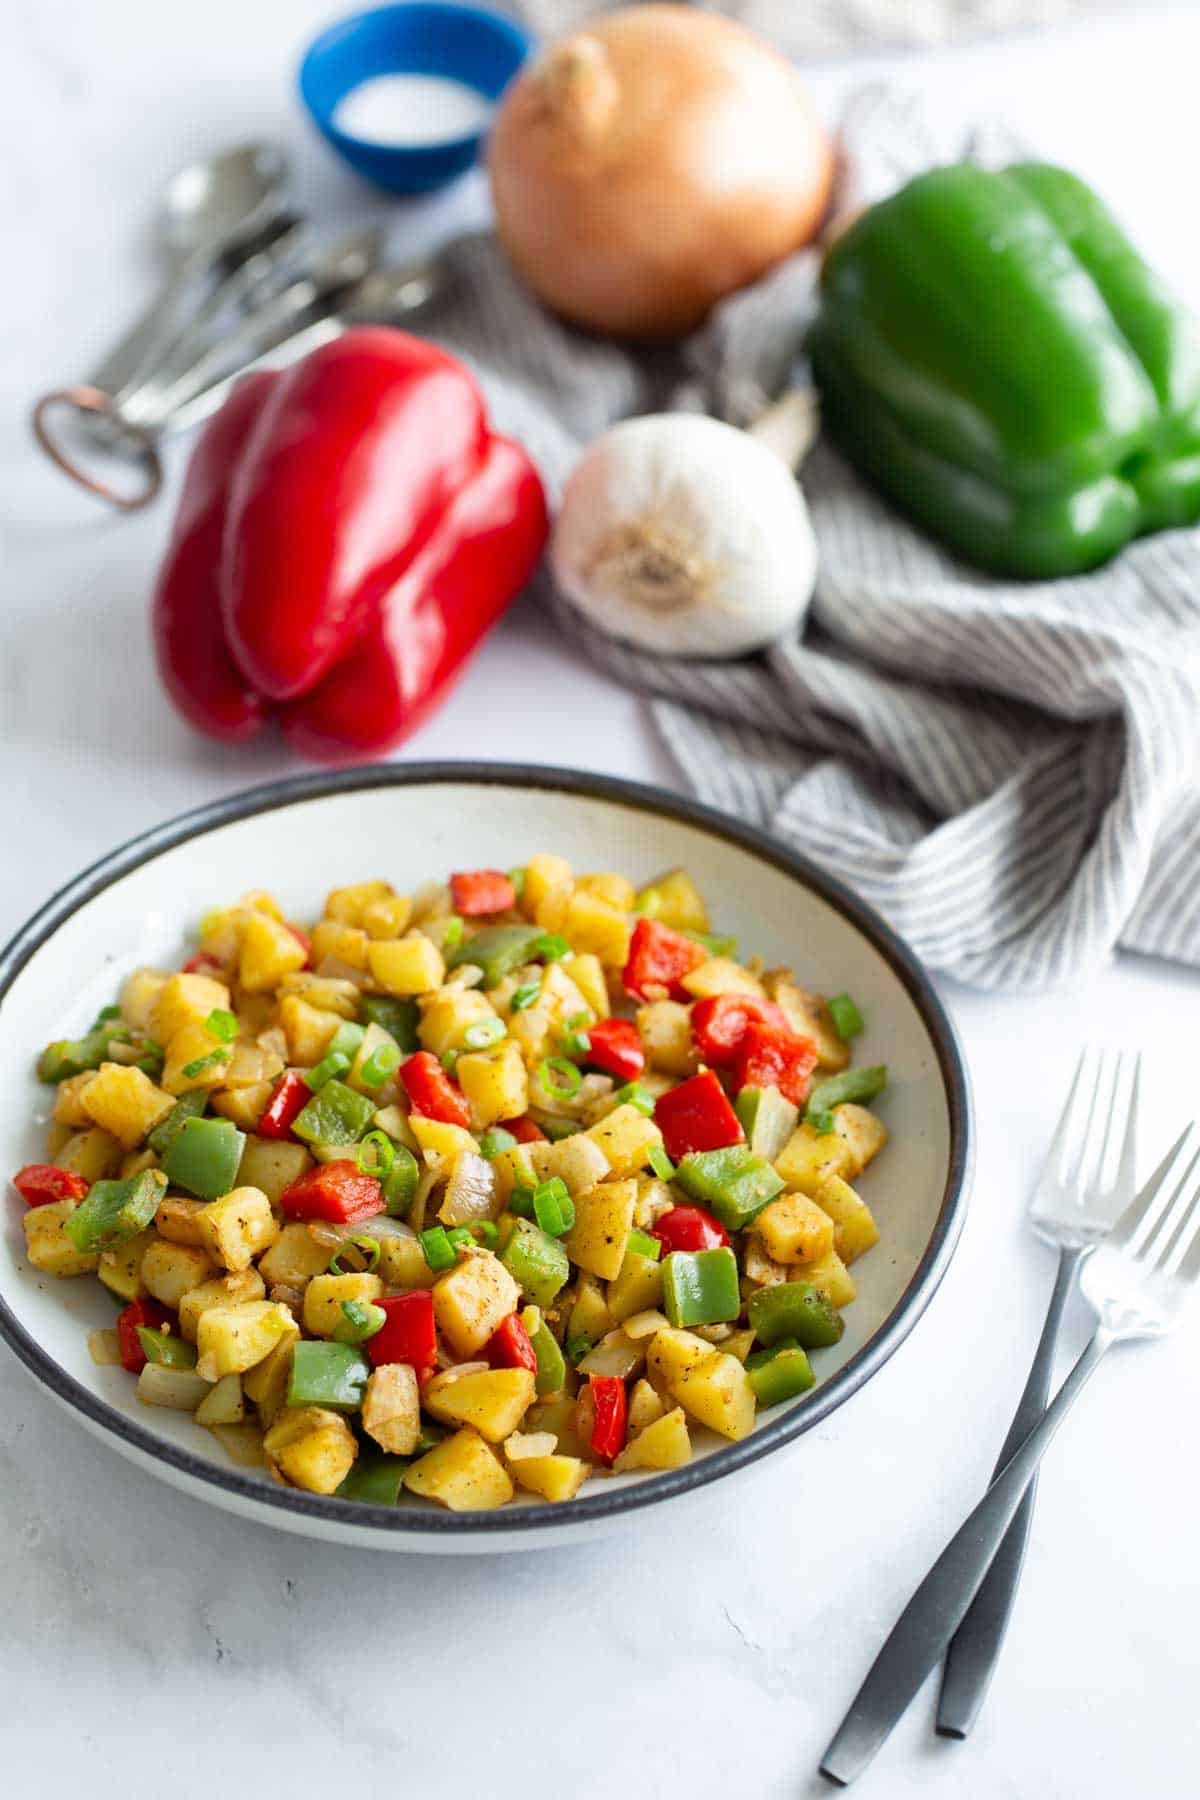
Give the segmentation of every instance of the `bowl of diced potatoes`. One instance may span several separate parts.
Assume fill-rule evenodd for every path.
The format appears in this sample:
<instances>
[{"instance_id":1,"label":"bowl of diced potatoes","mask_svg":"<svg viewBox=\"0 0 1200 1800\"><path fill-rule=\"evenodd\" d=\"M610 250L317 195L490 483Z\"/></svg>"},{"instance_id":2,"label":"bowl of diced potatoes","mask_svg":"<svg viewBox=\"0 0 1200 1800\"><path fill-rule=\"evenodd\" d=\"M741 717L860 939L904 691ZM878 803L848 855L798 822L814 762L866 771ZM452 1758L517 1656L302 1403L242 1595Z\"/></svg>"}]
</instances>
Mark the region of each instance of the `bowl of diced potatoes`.
<instances>
[{"instance_id":1,"label":"bowl of diced potatoes","mask_svg":"<svg viewBox=\"0 0 1200 1800\"><path fill-rule=\"evenodd\" d=\"M272 784L184 816L116 850L45 904L0 956L0 1143L7 1159L0 1334L36 1379L86 1427L149 1474L246 1517L327 1540L434 1553L531 1548L605 1531L646 1507L689 1504L829 1416L899 1348L944 1274L962 1222L971 1160L968 1084L953 1030L919 961L867 904L760 833L662 790L553 769L445 764L367 769Z\"/></svg>"}]
</instances>

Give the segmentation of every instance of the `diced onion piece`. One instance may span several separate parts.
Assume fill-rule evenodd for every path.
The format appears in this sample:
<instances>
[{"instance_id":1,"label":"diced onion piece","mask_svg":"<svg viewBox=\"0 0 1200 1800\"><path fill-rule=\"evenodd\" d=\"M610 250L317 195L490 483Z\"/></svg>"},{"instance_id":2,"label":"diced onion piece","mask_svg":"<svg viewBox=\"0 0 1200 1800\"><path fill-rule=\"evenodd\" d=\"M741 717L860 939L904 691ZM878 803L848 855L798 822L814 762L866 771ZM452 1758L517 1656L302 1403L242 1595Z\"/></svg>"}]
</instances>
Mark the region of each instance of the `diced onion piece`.
<instances>
[{"instance_id":1,"label":"diced onion piece","mask_svg":"<svg viewBox=\"0 0 1200 1800\"><path fill-rule=\"evenodd\" d=\"M670 1329L669 1322L665 1315L657 1309L649 1309L626 1318L622 1323L622 1328L626 1336L635 1342L650 1336L663 1329Z\"/></svg>"},{"instance_id":2,"label":"diced onion piece","mask_svg":"<svg viewBox=\"0 0 1200 1800\"><path fill-rule=\"evenodd\" d=\"M509 1461L514 1461L547 1456L557 1453L557 1438L553 1432L536 1432L526 1433L514 1432L504 1442L504 1452Z\"/></svg>"},{"instance_id":3,"label":"diced onion piece","mask_svg":"<svg viewBox=\"0 0 1200 1800\"><path fill-rule=\"evenodd\" d=\"M215 1425L208 1427L213 1437L218 1441L235 1464L246 1467L262 1467L266 1465L262 1431L257 1425L246 1422L232 1425Z\"/></svg>"},{"instance_id":4,"label":"diced onion piece","mask_svg":"<svg viewBox=\"0 0 1200 1800\"><path fill-rule=\"evenodd\" d=\"M147 1361L139 1376L137 1386L137 1398L144 1404L191 1413L210 1392L212 1384L200 1377L195 1371Z\"/></svg>"},{"instance_id":5,"label":"diced onion piece","mask_svg":"<svg viewBox=\"0 0 1200 1800\"><path fill-rule=\"evenodd\" d=\"M93 1362L99 1366L120 1366L122 1361L121 1350L118 1332L114 1329L94 1330L88 1334L88 1348Z\"/></svg>"}]
</instances>

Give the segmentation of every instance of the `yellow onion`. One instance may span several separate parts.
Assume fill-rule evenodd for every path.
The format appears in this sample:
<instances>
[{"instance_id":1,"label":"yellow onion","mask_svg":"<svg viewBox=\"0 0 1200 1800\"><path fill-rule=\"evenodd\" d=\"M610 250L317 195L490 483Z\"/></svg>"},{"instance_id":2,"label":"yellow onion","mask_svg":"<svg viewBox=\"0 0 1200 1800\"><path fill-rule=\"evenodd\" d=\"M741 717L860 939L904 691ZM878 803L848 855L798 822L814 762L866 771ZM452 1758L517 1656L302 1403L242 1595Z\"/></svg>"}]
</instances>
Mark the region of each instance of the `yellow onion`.
<instances>
[{"instance_id":1,"label":"yellow onion","mask_svg":"<svg viewBox=\"0 0 1200 1800\"><path fill-rule=\"evenodd\" d=\"M751 282L814 236L829 200L833 153L803 83L788 60L736 22L682 5L651 3L608 14L550 48L524 71L504 97L489 142L489 170L499 235L520 274L547 305L578 325L618 335L664 338L694 329L721 297Z\"/></svg>"}]
</instances>

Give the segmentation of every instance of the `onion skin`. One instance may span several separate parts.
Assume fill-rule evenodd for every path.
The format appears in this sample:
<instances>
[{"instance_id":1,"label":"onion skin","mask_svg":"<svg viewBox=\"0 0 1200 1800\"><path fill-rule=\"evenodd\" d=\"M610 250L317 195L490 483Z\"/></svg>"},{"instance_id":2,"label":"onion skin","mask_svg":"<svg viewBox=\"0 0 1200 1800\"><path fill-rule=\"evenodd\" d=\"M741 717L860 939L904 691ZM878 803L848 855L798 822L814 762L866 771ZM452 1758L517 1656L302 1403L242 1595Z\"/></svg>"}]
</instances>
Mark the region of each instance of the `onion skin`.
<instances>
[{"instance_id":1,"label":"onion skin","mask_svg":"<svg viewBox=\"0 0 1200 1800\"><path fill-rule=\"evenodd\" d=\"M551 49L522 73L504 97L490 137L488 163L499 236L518 271L543 302L572 322L602 333L647 339L677 336L696 328L719 299L750 282L814 237L827 207L833 174L833 151L799 76L787 59L732 20L679 5L649 3L602 17Z\"/></svg>"}]
</instances>

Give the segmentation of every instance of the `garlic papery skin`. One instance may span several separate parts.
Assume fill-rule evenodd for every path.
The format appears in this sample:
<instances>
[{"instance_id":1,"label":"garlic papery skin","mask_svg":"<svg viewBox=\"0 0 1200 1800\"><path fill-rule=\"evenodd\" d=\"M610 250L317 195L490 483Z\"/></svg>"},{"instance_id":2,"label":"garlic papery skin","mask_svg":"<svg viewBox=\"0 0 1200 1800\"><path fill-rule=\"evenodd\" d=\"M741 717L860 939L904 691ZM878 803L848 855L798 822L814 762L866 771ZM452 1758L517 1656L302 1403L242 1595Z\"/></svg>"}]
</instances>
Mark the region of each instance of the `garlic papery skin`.
<instances>
[{"instance_id":1,"label":"garlic papery skin","mask_svg":"<svg viewBox=\"0 0 1200 1800\"><path fill-rule=\"evenodd\" d=\"M745 654L797 629L807 612L817 572L817 549L805 501L787 460L753 434L702 415L675 413L632 418L609 429L588 449L567 483L549 547L552 572L563 594L597 627L616 638L663 655L709 658Z\"/></svg>"}]
</instances>

